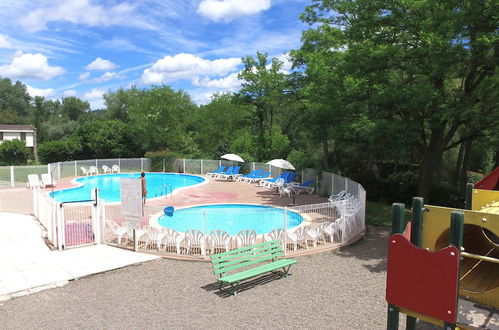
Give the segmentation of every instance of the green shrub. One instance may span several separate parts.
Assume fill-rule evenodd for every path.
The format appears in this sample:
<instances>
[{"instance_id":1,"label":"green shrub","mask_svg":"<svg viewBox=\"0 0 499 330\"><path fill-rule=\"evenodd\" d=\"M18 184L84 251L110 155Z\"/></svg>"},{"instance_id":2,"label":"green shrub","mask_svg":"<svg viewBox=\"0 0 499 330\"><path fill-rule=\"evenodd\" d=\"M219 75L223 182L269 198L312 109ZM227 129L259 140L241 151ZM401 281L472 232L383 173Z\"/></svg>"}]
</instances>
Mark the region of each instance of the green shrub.
<instances>
[{"instance_id":1,"label":"green shrub","mask_svg":"<svg viewBox=\"0 0 499 330\"><path fill-rule=\"evenodd\" d=\"M30 155L30 151L26 146L25 142L18 139L9 140L3 141L0 145L0 163L4 165L22 165L27 163L28 158Z\"/></svg>"},{"instance_id":2,"label":"green shrub","mask_svg":"<svg viewBox=\"0 0 499 330\"><path fill-rule=\"evenodd\" d=\"M56 162L60 162L74 159L73 158L73 152L74 148L72 146L70 142L63 140L53 141L46 142L40 145L38 151L38 155L41 162L46 164Z\"/></svg>"}]
</instances>

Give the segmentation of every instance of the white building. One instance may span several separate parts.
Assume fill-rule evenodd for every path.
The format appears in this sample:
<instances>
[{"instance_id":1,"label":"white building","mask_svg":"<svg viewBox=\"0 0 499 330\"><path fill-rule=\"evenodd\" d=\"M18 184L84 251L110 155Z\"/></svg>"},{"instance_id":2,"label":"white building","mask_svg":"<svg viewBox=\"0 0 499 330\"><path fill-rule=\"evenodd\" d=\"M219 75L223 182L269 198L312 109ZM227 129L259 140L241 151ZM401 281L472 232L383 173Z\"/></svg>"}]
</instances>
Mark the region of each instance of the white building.
<instances>
[{"instance_id":1,"label":"white building","mask_svg":"<svg viewBox=\"0 0 499 330\"><path fill-rule=\"evenodd\" d=\"M19 139L25 142L27 147L31 149L34 155L36 155L37 148L36 137L36 128L30 125L6 125L0 124L0 145L4 141L8 140Z\"/></svg>"}]
</instances>

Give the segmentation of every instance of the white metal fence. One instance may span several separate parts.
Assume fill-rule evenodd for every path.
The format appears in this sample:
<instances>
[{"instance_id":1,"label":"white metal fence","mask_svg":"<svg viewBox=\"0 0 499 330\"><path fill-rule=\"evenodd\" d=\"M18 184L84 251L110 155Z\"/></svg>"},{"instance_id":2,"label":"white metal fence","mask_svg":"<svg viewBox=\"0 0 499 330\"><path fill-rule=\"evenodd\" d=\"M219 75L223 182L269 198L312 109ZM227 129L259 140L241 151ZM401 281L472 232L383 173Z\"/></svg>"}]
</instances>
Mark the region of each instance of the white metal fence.
<instances>
[{"instance_id":1,"label":"white metal fence","mask_svg":"<svg viewBox=\"0 0 499 330\"><path fill-rule=\"evenodd\" d=\"M302 183L308 180L313 180L316 193L326 197L343 191L356 199L356 203L353 208L331 202L293 207L285 210L280 216L268 216L269 226L264 234L249 224L240 228L243 232L222 233L226 228L218 227L210 222L213 211L208 208L199 213L184 212L183 217L176 220L175 226L170 225L167 218L161 223L151 227L150 220L158 217L163 211L162 207L147 206L139 229L134 232L128 227L121 213L120 205L82 203L58 203L35 188L33 195L35 215L47 229L47 239L59 248L104 242L130 248L161 253L179 253L187 256L206 255L220 251L222 242L229 249L236 248L247 241L258 243L268 239L278 239L282 241L286 251L291 252L348 243L365 231L365 216L366 192L360 184L346 178L327 172L320 172L313 169L296 170L298 181ZM94 166L99 169L104 165L111 167L116 164L122 172L151 171L151 159L142 158L136 159L117 159L87 160L53 163L46 166L24 169L29 170L49 171L57 179L81 175L81 167ZM215 171L220 165L232 165L231 161L217 160L194 160L180 159L171 163L169 169L164 165L162 169L177 172L199 174ZM261 163L244 163L241 173L245 173L259 169L272 172L273 177L279 176L283 170ZM304 222L299 226L288 228L288 216L297 212L305 218ZM238 221L247 222L254 216L255 211L246 211L237 216ZM224 212L219 218L227 219L227 211ZM20 172L15 168L9 171Z\"/></svg>"}]
</instances>

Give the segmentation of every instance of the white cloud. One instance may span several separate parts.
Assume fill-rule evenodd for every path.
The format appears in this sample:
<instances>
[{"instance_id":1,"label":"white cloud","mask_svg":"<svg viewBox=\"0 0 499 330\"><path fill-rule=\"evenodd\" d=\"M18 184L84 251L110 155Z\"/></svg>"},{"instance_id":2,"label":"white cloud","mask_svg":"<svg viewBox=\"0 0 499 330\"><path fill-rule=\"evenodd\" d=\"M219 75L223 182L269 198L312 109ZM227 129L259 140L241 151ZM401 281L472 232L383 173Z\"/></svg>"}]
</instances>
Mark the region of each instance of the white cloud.
<instances>
[{"instance_id":1,"label":"white cloud","mask_svg":"<svg viewBox=\"0 0 499 330\"><path fill-rule=\"evenodd\" d=\"M90 76L90 72L85 72L81 74L80 74L78 78L80 80L85 80L89 78Z\"/></svg>"},{"instance_id":2,"label":"white cloud","mask_svg":"<svg viewBox=\"0 0 499 330\"><path fill-rule=\"evenodd\" d=\"M65 90L63 93L64 97L76 96L77 95L77 91L73 90Z\"/></svg>"},{"instance_id":3,"label":"white cloud","mask_svg":"<svg viewBox=\"0 0 499 330\"><path fill-rule=\"evenodd\" d=\"M11 64L0 66L0 75L5 77L14 78L30 78L48 80L64 73L65 71L62 67L56 66L50 66L48 63L47 57L41 54L32 54L28 53L24 54L22 52L16 54Z\"/></svg>"},{"instance_id":4,"label":"white cloud","mask_svg":"<svg viewBox=\"0 0 499 330\"><path fill-rule=\"evenodd\" d=\"M3 34L0 34L0 48L12 49L13 47L10 41L9 40L8 36Z\"/></svg>"},{"instance_id":5,"label":"white cloud","mask_svg":"<svg viewBox=\"0 0 499 330\"><path fill-rule=\"evenodd\" d=\"M33 86L26 85L27 90L30 96L34 97L35 96L50 97L54 96L55 92L54 89L50 88L46 89L40 89L32 87Z\"/></svg>"},{"instance_id":6,"label":"white cloud","mask_svg":"<svg viewBox=\"0 0 499 330\"><path fill-rule=\"evenodd\" d=\"M118 77L117 73L115 72L106 72L98 78L99 82L104 82Z\"/></svg>"},{"instance_id":7,"label":"white cloud","mask_svg":"<svg viewBox=\"0 0 499 330\"><path fill-rule=\"evenodd\" d=\"M238 91L241 87L241 82L238 78L238 71L229 75L223 78L210 80L210 79L206 77L202 78L197 77L193 78L192 83L194 86L198 86L210 89L215 89L218 91Z\"/></svg>"},{"instance_id":8,"label":"white cloud","mask_svg":"<svg viewBox=\"0 0 499 330\"><path fill-rule=\"evenodd\" d=\"M144 71L141 79L144 84L157 84L184 79L191 79L197 76L204 75L212 75L223 76L236 69L241 62L240 58L232 58L213 60L206 60L191 54L180 53L174 56L166 56L155 63L149 68Z\"/></svg>"},{"instance_id":9,"label":"white cloud","mask_svg":"<svg viewBox=\"0 0 499 330\"><path fill-rule=\"evenodd\" d=\"M144 20L138 19L134 14L135 7L129 3L122 3L112 6L95 5L86 0L74 0L72 1L58 1L53 5L45 7L41 7L31 12L26 16L22 17L19 22L27 31L34 32L47 29L47 23L56 21L69 22L75 24L81 24L91 26L103 26L122 25L135 26L148 29L154 29L152 25Z\"/></svg>"},{"instance_id":10,"label":"white cloud","mask_svg":"<svg viewBox=\"0 0 499 330\"><path fill-rule=\"evenodd\" d=\"M198 7L197 13L213 21L230 21L236 18L243 16L255 14L270 8L271 4L271 0L250 0L252 1L244 0L202 0Z\"/></svg>"},{"instance_id":11,"label":"white cloud","mask_svg":"<svg viewBox=\"0 0 499 330\"><path fill-rule=\"evenodd\" d=\"M103 94L107 92L109 90L105 89L101 89L95 88L90 91L86 93L83 95L83 99L84 99L89 102L91 109L96 110L96 109L100 109L104 107L104 103Z\"/></svg>"},{"instance_id":12,"label":"white cloud","mask_svg":"<svg viewBox=\"0 0 499 330\"><path fill-rule=\"evenodd\" d=\"M111 70L115 69L119 67L118 65L108 60L103 59L99 57L97 57L92 63L88 64L85 68L87 70L91 70L102 71Z\"/></svg>"}]
</instances>

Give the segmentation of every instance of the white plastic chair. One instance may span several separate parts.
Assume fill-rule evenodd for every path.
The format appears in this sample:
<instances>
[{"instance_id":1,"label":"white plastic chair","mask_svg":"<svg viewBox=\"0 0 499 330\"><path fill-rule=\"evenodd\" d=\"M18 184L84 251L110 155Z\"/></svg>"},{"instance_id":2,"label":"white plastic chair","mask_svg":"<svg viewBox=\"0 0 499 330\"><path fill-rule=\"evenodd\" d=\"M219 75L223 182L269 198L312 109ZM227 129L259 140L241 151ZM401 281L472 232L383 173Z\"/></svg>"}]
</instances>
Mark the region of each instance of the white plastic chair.
<instances>
[{"instance_id":1,"label":"white plastic chair","mask_svg":"<svg viewBox=\"0 0 499 330\"><path fill-rule=\"evenodd\" d=\"M115 165L112 166L111 171L113 173L120 173L120 168L119 166L115 164Z\"/></svg>"},{"instance_id":2,"label":"white plastic chair","mask_svg":"<svg viewBox=\"0 0 499 330\"><path fill-rule=\"evenodd\" d=\"M95 173L97 175L98 175L98 171L97 167L93 166L90 166L89 169L90 176L91 175Z\"/></svg>"},{"instance_id":3,"label":"white plastic chair","mask_svg":"<svg viewBox=\"0 0 499 330\"><path fill-rule=\"evenodd\" d=\"M160 251L162 244L163 239L167 233L162 230L154 227L148 227L146 233L148 237L147 247L151 247L150 248L154 245L158 251Z\"/></svg>"},{"instance_id":4,"label":"white plastic chair","mask_svg":"<svg viewBox=\"0 0 499 330\"><path fill-rule=\"evenodd\" d=\"M284 251L285 248L284 243L285 233L284 229L280 228L276 228L278 229L274 229L270 232L264 235L264 239L266 242L274 240L278 240L281 244Z\"/></svg>"},{"instance_id":5,"label":"white plastic chair","mask_svg":"<svg viewBox=\"0 0 499 330\"><path fill-rule=\"evenodd\" d=\"M184 239L185 238L185 234L184 233L180 233L173 229L169 228L164 228L163 231L165 234L162 241L163 246L163 250L166 251L170 249L171 247L175 247L177 255L178 254L180 254L181 248L181 243Z\"/></svg>"},{"instance_id":6,"label":"white plastic chair","mask_svg":"<svg viewBox=\"0 0 499 330\"><path fill-rule=\"evenodd\" d=\"M340 233L338 227L339 221L341 219L337 219L336 221L330 223L325 227L324 232L329 238L330 242L333 243L336 241L340 242ZM338 237L338 240L335 240L335 237Z\"/></svg>"},{"instance_id":7,"label":"white plastic chair","mask_svg":"<svg viewBox=\"0 0 499 330\"><path fill-rule=\"evenodd\" d=\"M111 220L106 220L106 224L109 229L111 230L112 238L112 239L116 238L118 244L121 245L122 241L122 240L127 233L128 233L129 229L127 225L119 225L115 222Z\"/></svg>"},{"instance_id":8,"label":"white plastic chair","mask_svg":"<svg viewBox=\"0 0 499 330\"><path fill-rule=\"evenodd\" d=\"M313 229L307 230L306 235L307 242L309 240L313 241L312 242L313 247L317 247L317 242L321 240L325 243L325 229L328 225L328 223L322 223L317 226L317 227Z\"/></svg>"},{"instance_id":9,"label":"white plastic chair","mask_svg":"<svg viewBox=\"0 0 499 330\"><path fill-rule=\"evenodd\" d=\"M103 165L102 168L104 174L111 173L111 169L106 165Z\"/></svg>"},{"instance_id":10,"label":"white plastic chair","mask_svg":"<svg viewBox=\"0 0 499 330\"><path fill-rule=\"evenodd\" d=\"M235 236L237 249L238 248L249 246L255 244L256 238L257 235L255 231L250 229L245 229L243 230L242 230Z\"/></svg>"},{"instance_id":11,"label":"white plastic chair","mask_svg":"<svg viewBox=\"0 0 499 330\"><path fill-rule=\"evenodd\" d=\"M215 249L225 249L226 252L230 249L231 237L226 231L222 230L214 230L210 232L209 237L209 244L211 251L213 254Z\"/></svg>"},{"instance_id":12,"label":"white plastic chair","mask_svg":"<svg viewBox=\"0 0 499 330\"><path fill-rule=\"evenodd\" d=\"M287 234L287 238L289 239L288 243L293 244L293 247L294 251L297 251L297 248L299 244L300 244L304 245L307 250L308 248L306 233L310 228L310 226L302 226L292 232L288 232Z\"/></svg>"},{"instance_id":13,"label":"white plastic chair","mask_svg":"<svg viewBox=\"0 0 499 330\"><path fill-rule=\"evenodd\" d=\"M193 248L199 248L202 256L206 256L206 237L201 231L193 229L190 229L185 231L185 237L187 245L187 254L189 254Z\"/></svg>"},{"instance_id":14,"label":"white plastic chair","mask_svg":"<svg viewBox=\"0 0 499 330\"><path fill-rule=\"evenodd\" d=\"M54 180L53 179L50 173L45 173L41 175L42 182L45 187L52 186L52 187L56 187L56 181Z\"/></svg>"},{"instance_id":15,"label":"white plastic chair","mask_svg":"<svg viewBox=\"0 0 499 330\"><path fill-rule=\"evenodd\" d=\"M89 176L90 174L89 170L87 168L83 167L81 167L82 175Z\"/></svg>"},{"instance_id":16,"label":"white plastic chair","mask_svg":"<svg viewBox=\"0 0 499 330\"><path fill-rule=\"evenodd\" d=\"M29 174L28 177L28 187L32 189L35 188L39 187L40 188L44 188L45 186L39 179L37 174Z\"/></svg>"}]
</instances>

